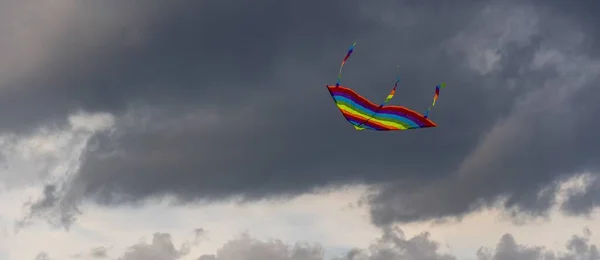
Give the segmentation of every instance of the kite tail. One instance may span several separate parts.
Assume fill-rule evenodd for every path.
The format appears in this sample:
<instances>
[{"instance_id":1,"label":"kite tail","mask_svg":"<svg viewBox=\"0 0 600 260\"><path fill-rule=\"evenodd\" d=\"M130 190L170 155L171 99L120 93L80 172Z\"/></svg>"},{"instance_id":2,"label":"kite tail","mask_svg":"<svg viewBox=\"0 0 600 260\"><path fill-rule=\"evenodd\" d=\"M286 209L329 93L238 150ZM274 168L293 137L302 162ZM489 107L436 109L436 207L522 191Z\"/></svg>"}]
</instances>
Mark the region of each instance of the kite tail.
<instances>
[{"instance_id":1,"label":"kite tail","mask_svg":"<svg viewBox=\"0 0 600 260\"><path fill-rule=\"evenodd\" d=\"M431 105L425 113L424 117L427 118L432 108L434 107L437 100L439 96L440 88L444 88L446 86L445 83L440 83L442 84L437 85L435 91L435 93L432 105Z\"/></svg>"},{"instance_id":2,"label":"kite tail","mask_svg":"<svg viewBox=\"0 0 600 260\"><path fill-rule=\"evenodd\" d=\"M389 94L386 98L385 101L380 105L382 106L386 104L394 97L396 90L397 87L400 80L400 78L398 74L396 77L396 80L393 88Z\"/></svg>"},{"instance_id":3,"label":"kite tail","mask_svg":"<svg viewBox=\"0 0 600 260\"><path fill-rule=\"evenodd\" d=\"M354 42L350 47L348 51L341 64L339 71L338 78L336 83L336 87L339 87L341 79L342 70L344 65L351 55L353 51L356 44L356 42Z\"/></svg>"}]
</instances>

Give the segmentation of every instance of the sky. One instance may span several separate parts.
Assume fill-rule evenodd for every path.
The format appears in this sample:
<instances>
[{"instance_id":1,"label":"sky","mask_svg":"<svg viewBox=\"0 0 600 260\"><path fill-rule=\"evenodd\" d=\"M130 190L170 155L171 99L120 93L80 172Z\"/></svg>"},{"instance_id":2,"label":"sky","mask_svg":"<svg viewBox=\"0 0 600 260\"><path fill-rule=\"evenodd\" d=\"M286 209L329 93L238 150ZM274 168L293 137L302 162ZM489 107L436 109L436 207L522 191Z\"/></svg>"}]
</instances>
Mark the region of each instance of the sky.
<instances>
[{"instance_id":1,"label":"sky","mask_svg":"<svg viewBox=\"0 0 600 260\"><path fill-rule=\"evenodd\" d=\"M144 1L0 0L0 259L16 260L101 259L130 260L378 260L395 259L418 260L599 259L600 151L597 145L600 88L600 21L595 12L600 6L597 1L528 0L440 1L385 0L373 1L344 0L304 1L258 0ZM344 70L342 84L377 102L388 93L398 72L401 80L392 103L424 112L430 104L436 83L446 82L430 117L439 127L405 132L354 131L335 107L324 85L334 84L343 55L354 41L358 43Z\"/></svg>"}]
</instances>

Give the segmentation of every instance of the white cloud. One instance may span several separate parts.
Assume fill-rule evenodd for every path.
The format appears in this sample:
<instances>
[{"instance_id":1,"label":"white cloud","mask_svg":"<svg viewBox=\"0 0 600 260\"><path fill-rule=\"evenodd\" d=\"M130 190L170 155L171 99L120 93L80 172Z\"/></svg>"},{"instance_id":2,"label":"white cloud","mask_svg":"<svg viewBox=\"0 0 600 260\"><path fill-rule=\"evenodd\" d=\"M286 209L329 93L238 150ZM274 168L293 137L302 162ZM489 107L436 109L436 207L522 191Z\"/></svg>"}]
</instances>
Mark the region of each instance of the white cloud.
<instances>
[{"instance_id":1,"label":"white cloud","mask_svg":"<svg viewBox=\"0 0 600 260\"><path fill-rule=\"evenodd\" d=\"M0 255L7 254L4 259L33 259L40 252L47 252L53 259L66 259L73 254L89 252L90 248L104 246L108 248L107 254L112 257L123 255L131 244L156 232L170 233L176 249L194 240L193 228L202 228L207 231L197 245L190 247L190 253L181 259L192 259L203 254L213 254L233 237L245 231L259 240L281 239L283 243L290 244L301 241L322 243L327 257L355 248L367 248L381 232L370 223L368 208L354 205L369 187L356 186L330 193L303 195L290 201L265 201L241 205L229 203L189 206L172 206L169 200L151 201L136 207L123 206L106 208L91 204L82 205L83 214L67 233L41 222L33 222L31 226L16 233L12 228L14 223L27 213L23 207L23 202L40 195L42 182L54 178L68 178L69 170L55 170L77 167L78 158L90 135L95 131L110 129L113 120L110 115L102 114L85 115L81 113L71 117L70 125L52 131L45 129L32 136L22 137L13 136L3 147L6 155L4 178L12 179L24 169L55 169L45 179L39 171L26 178L30 185L15 186L0 194L0 224L8 229L0 240ZM503 219L503 212L493 209L469 214L461 222L438 225L419 223L401 226L407 237L412 237L424 231L429 231L432 240L441 242L440 252L454 254L460 259L473 259L475 251L481 246L493 247L501 236L507 232L513 234L521 243L542 245L551 248L561 248L571 234L577 233L586 226L593 230L600 230L600 225L594 218L586 219L562 216L555 210L549 222L538 222L523 226L515 226L508 220ZM600 244L597 236L590 242ZM575 180L568 185L575 186Z\"/></svg>"},{"instance_id":2,"label":"white cloud","mask_svg":"<svg viewBox=\"0 0 600 260\"><path fill-rule=\"evenodd\" d=\"M63 181L72 177L79 167L80 157L86 146L89 139L95 132L107 130L111 125L113 121L112 115L106 114L89 114L81 112L70 116L68 126L44 127L27 136L20 136L14 133L0 135L0 154L2 158L0 166L0 202L2 206L0 210L0 224L2 228L0 244L0 252L10 252L11 256L16 251L30 252L25 248L20 249L11 244L13 240L18 238L20 234L15 234L14 225L16 221L20 220L29 213L23 203L30 201L35 198L39 197L44 183L51 183ZM32 226L31 230L40 231L39 235L50 235L45 239L51 239L61 234L55 234L38 226ZM24 259L32 259L32 256Z\"/></svg>"},{"instance_id":3,"label":"white cloud","mask_svg":"<svg viewBox=\"0 0 600 260\"><path fill-rule=\"evenodd\" d=\"M87 145L87 141L95 132L109 129L114 120L112 115L103 113L93 114L87 114L82 112L69 116L69 126L42 127L33 134L28 136L21 136L16 133L6 133L0 135L0 180L0 190L10 190L27 185L47 181L56 181L76 172L81 154Z\"/></svg>"},{"instance_id":4,"label":"white cloud","mask_svg":"<svg viewBox=\"0 0 600 260\"><path fill-rule=\"evenodd\" d=\"M146 205L134 208L123 206L112 208L106 208L85 204L84 213L67 234L41 223L35 224L5 239L4 248L10 250L10 259L32 259L39 251L45 251L53 258L62 259L79 252L88 252L91 247L108 246L108 255L114 257L123 255L128 247L141 239L149 244L154 232L167 233L172 235L174 248L178 250L186 243L194 241L194 228L203 228L207 231L196 246L190 246L190 253L180 259L194 259L203 254L213 254L231 239L244 232L259 240L279 239L287 244L303 241L322 243L327 257L333 256L353 248L367 248L381 232L370 224L366 208L348 206L357 201L365 190L363 186L321 195L304 195L289 202L262 202L240 206L232 203L192 206L170 206L168 201L149 201ZM451 222L444 224L419 223L400 226L408 239L425 231L430 232L431 240L440 242L440 253L453 253L459 259L475 259L475 253L480 246L493 248L504 233L510 233L522 244L537 245L552 249L562 249L572 234L579 234L585 226L592 230L600 230L600 224L595 218L585 219L563 216L554 210L549 222L539 221L523 226L514 225L511 221L503 218L503 212L493 209L468 215L460 222ZM10 209L18 208L25 195L14 191L10 200L5 195L0 196L2 205L6 202ZM590 243L600 244L600 236L592 236Z\"/></svg>"}]
</instances>

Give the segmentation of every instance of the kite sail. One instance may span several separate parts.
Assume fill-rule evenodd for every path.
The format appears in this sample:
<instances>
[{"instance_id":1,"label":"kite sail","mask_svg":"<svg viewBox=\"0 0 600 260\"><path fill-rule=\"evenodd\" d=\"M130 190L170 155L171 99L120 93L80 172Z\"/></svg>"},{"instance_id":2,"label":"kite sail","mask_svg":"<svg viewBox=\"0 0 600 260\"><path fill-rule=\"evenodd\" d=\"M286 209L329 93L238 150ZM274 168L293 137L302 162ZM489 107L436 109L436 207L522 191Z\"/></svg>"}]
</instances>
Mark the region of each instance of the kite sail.
<instances>
[{"instance_id":1,"label":"kite sail","mask_svg":"<svg viewBox=\"0 0 600 260\"><path fill-rule=\"evenodd\" d=\"M438 126L428 118L429 113L432 107L434 107L438 97L440 89L445 87L445 83L439 84L436 88L433 102L424 115L402 106L386 105L394 96L399 81L399 77L397 77L393 88L383 103L379 105L377 105L360 95L351 89L340 85L341 76L343 67L354 50L356 43L355 41L348 51L342 62L340 67L337 81L335 86L326 85L335 103L347 121L351 123L356 130L365 130L386 131L415 129L433 127Z\"/></svg>"}]
</instances>

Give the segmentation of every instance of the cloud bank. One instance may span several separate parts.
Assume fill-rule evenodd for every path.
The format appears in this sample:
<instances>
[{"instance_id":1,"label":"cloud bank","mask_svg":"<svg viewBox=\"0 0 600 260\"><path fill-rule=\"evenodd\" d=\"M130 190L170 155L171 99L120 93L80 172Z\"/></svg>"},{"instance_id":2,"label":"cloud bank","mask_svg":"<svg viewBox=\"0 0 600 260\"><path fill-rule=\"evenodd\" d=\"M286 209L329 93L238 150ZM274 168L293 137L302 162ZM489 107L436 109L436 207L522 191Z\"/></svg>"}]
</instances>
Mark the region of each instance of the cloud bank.
<instances>
[{"instance_id":1,"label":"cloud bank","mask_svg":"<svg viewBox=\"0 0 600 260\"><path fill-rule=\"evenodd\" d=\"M458 259L454 254L441 252L441 243L429 239L429 233L425 232L410 238L406 237L402 230L396 227L386 227L381 237L375 240L368 248L362 249L357 248L349 250L339 256L335 256L330 260L381 260L386 259L409 260L454 260ZM294 244L287 244L277 239L266 241L256 239L245 233L226 243L213 254L205 254L193 259L202 260L245 260L262 259L285 260L325 260L325 251L320 244L304 242L298 242ZM511 234L504 234L494 248L482 247L471 255L478 260L507 260L511 259L530 260L572 260L577 259L596 260L600 259L600 253L596 245L590 243L591 232L586 228L582 235L573 235L567 242L563 250L549 249L544 247L519 244ZM173 244L171 234L158 232L153 234L152 243L140 242L129 247L123 255L115 258L104 250L101 258L93 254L97 249L92 250L87 259L104 258L122 260L151 260L155 259L168 260L176 260L188 257L190 243L184 242L179 249ZM36 259L50 259L47 253L41 252ZM82 258L81 254L77 258Z\"/></svg>"},{"instance_id":2,"label":"cloud bank","mask_svg":"<svg viewBox=\"0 0 600 260\"><path fill-rule=\"evenodd\" d=\"M433 4L398 1L367 2L350 0L287 2L267 0L255 1L146 1L141 5L126 1L78 2L58 1L39 17L29 1L6 1L2 4L23 11L20 16L8 13L0 18L12 26L0 26L0 35L14 35L13 30L20 32L19 37L2 37L0 52L12 54L0 67L10 69L0 84L0 132L13 140L26 139L43 131L85 132L79 153L68 157L76 162L66 166L67 178L42 177L46 192L30 205L31 216L52 216L54 222L66 226L74 221L82 202L92 202L107 206L138 203L153 197L174 196L180 203L211 202L240 198L246 201L269 198L284 198L318 190L358 183L373 185L374 193L366 198L375 225L459 217L475 210L502 202L502 207L519 215L543 216L556 202L557 185L575 175L597 173L600 151L592 140L597 139L598 87L599 73L597 19L592 12L597 3L564 6L564 1L456 1ZM403 79L395 102L425 111L435 85L443 80L448 84L431 116L441 127L429 130L390 134L353 132L334 109L323 85L334 82L339 63L348 45L355 40L359 43L341 81L372 99L382 98L393 82L397 63ZM585 214L598 205L598 179L566 201L562 207L567 214ZM77 110L112 118L101 127L84 130L70 129ZM38 17L30 23L18 22L29 17Z\"/></svg>"}]
</instances>

